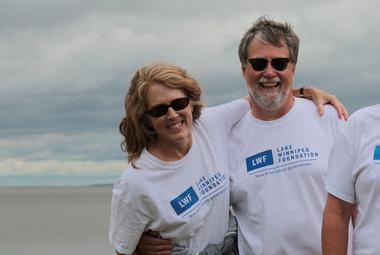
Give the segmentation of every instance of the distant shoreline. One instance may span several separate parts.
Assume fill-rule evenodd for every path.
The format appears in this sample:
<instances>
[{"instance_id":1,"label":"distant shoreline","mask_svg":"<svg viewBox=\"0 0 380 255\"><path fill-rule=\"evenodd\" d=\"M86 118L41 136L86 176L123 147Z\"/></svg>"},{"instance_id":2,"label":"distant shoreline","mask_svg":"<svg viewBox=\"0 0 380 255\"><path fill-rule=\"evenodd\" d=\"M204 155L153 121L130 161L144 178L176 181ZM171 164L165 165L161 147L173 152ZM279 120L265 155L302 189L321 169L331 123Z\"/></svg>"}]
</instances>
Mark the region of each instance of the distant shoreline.
<instances>
[{"instance_id":1,"label":"distant shoreline","mask_svg":"<svg viewBox=\"0 0 380 255\"><path fill-rule=\"evenodd\" d=\"M110 175L37 175L6 175L0 176L0 187L43 187L68 186L72 187L81 186L108 186L112 185L120 176Z\"/></svg>"},{"instance_id":2,"label":"distant shoreline","mask_svg":"<svg viewBox=\"0 0 380 255\"><path fill-rule=\"evenodd\" d=\"M113 183L109 183L107 184L98 184L72 185L66 185L68 184L62 185L0 185L0 189L5 188L79 188L104 187L113 187Z\"/></svg>"}]
</instances>

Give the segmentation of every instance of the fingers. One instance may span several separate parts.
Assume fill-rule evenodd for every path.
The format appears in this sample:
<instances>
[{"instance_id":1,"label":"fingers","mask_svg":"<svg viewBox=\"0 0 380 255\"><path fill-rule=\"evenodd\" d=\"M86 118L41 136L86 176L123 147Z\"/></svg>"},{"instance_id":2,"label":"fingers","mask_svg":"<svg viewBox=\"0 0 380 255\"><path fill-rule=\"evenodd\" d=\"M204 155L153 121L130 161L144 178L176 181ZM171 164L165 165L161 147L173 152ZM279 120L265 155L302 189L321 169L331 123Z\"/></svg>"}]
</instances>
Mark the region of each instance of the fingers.
<instances>
[{"instance_id":1,"label":"fingers","mask_svg":"<svg viewBox=\"0 0 380 255\"><path fill-rule=\"evenodd\" d=\"M145 246L138 245L138 246L137 250L139 255L170 255L171 253L172 245L154 245L156 246L148 245L143 245Z\"/></svg>"},{"instance_id":2,"label":"fingers","mask_svg":"<svg viewBox=\"0 0 380 255\"><path fill-rule=\"evenodd\" d=\"M344 120L347 120L349 115L349 113L345 106L343 105L342 104L343 110L343 114Z\"/></svg>"},{"instance_id":3,"label":"fingers","mask_svg":"<svg viewBox=\"0 0 380 255\"><path fill-rule=\"evenodd\" d=\"M340 102L340 106L342 114L343 115L339 116L339 118L343 117L345 121L346 120L347 120L349 115L348 111L345 106L341 103Z\"/></svg>"},{"instance_id":4,"label":"fingers","mask_svg":"<svg viewBox=\"0 0 380 255\"><path fill-rule=\"evenodd\" d=\"M137 248L139 255L169 255L171 250L173 247L170 241L160 238L152 236L146 233L144 233L141 237Z\"/></svg>"},{"instance_id":5,"label":"fingers","mask_svg":"<svg viewBox=\"0 0 380 255\"><path fill-rule=\"evenodd\" d=\"M328 98L328 101L326 101L335 107L338 114L338 116L341 120L343 114L342 113L341 103L339 101L335 96L335 95L330 94Z\"/></svg>"},{"instance_id":6,"label":"fingers","mask_svg":"<svg viewBox=\"0 0 380 255\"><path fill-rule=\"evenodd\" d=\"M338 114L339 119L344 118L346 121L348 117L348 112L344 105L339 101L335 95L329 95L328 102L328 103L332 104L336 109Z\"/></svg>"},{"instance_id":7,"label":"fingers","mask_svg":"<svg viewBox=\"0 0 380 255\"><path fill-rule=\"evenodd\" d=\"M319 98L317 98L314 100L317 107L317 109L319 116L322 116L324 113L324 102Z\"/></svg>"}]
</instances>

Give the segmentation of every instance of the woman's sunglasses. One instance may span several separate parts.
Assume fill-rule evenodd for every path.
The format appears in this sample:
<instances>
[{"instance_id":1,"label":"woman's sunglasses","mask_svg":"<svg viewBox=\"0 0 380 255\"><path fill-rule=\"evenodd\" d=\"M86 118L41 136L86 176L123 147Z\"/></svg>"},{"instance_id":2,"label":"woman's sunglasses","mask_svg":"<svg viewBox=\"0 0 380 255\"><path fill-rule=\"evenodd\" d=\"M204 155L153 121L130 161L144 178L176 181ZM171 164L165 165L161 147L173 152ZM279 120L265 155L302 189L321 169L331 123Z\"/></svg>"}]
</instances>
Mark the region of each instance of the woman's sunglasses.
<instances>
[{"instance_id":1,"label":"woman's sunglasses","mask_svg":"<svg viewBox=\"0 0 380 255\"><path fill-rule=\"evenodd\" d=\"M165 104L161 104L154 106L147 111L146 113L147 113L153 117L157 118L167 114L169 107L170 107L176 111L177 111L181 110L187 107L190 101L190 99L186 97L182 98L178 98L171 101L169 105Z\"/></svg>"},{"instance_id":2,"label":"woman's sunglasses","mask_svg":"<svg viewBox=\"0 0 380 255\"><path fill-rule=\"evenodd\" d=\"M251 65L254 70L257 71L262 71L267 67L268 63L269 62L270 62L272 67L276 70L278 71L282 71L286 69L288 64L291 60L290 58L274 58L270 60L263 58L250 58L252 59L248 59L248 61Z\"/></svg>"}]
</instances>

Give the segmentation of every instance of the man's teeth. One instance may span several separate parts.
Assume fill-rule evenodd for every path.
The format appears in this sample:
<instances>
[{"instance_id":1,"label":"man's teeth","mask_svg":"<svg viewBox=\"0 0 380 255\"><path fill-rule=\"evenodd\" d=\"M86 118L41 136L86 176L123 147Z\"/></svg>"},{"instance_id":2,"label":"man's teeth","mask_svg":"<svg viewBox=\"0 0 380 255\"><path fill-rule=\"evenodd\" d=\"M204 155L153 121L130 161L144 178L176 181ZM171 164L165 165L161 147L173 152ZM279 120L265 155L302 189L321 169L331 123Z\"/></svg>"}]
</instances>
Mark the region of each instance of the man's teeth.
<instances>
[{"instance_id":1,"label":"man's teeth","mask_svg":"<svg viewBox=\"0 0 380 255\"><path fill-rule=\"evenodd\" d=\"M267 87L272 87L277 86L278 83L276 82L264 82L263 81L262 86Z\"/></svg>"}]
</instances>

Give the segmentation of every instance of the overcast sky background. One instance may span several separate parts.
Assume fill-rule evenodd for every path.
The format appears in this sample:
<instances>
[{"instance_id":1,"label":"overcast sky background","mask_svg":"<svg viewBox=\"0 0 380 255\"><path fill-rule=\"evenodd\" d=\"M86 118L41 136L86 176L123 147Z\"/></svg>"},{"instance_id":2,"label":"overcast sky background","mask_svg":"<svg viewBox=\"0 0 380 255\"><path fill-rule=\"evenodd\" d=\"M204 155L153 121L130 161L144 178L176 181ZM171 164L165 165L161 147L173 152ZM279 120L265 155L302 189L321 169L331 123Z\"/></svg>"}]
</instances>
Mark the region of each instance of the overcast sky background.
<instances>
[{"instance_id":1,"label":"overcast sky background","mask_svg":"<svg viewBox=\"0 0 380 255\"><path fill-rule=\"evenodd\" d=\"M380 102L380 73L378 69L380 46L380 20L377 16L380 8L380 1L370 0L326 0L268 1L246 0L227 1L213 0L165 0L155 1L133 0L68 0L64 1L44 0L0 0L0 176L32 174L56 174L119 175L125 164L126 156L119 150L120 138L117 127L123 112L123 100L131 77L138 66L152 62L169 62L186 68L203 86L208 105L215 105L245 95L246 88L240 72L237 49L241 37L254 20L263 15L277 20L290 22L301 40L299 59L296 72L296 85L314 84L338 96L351 112L359 108Z\"/></svg>"}]
</instances>

